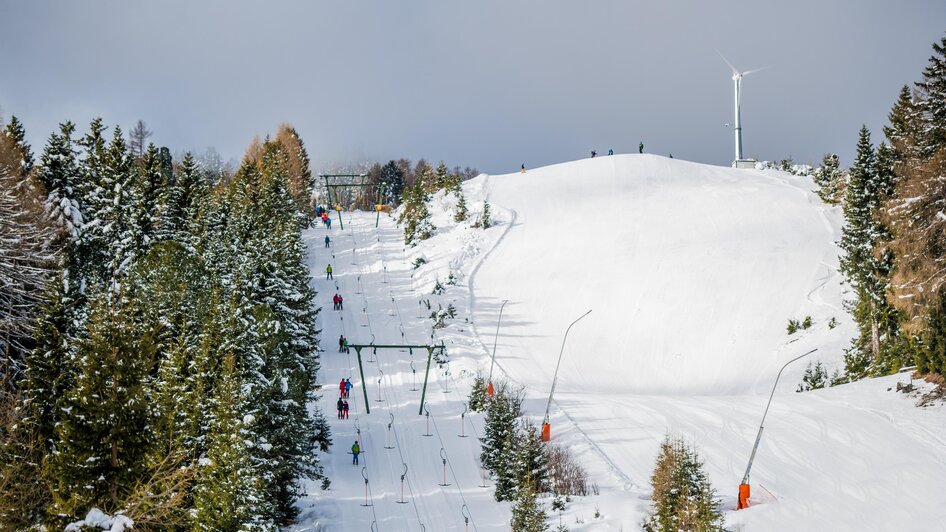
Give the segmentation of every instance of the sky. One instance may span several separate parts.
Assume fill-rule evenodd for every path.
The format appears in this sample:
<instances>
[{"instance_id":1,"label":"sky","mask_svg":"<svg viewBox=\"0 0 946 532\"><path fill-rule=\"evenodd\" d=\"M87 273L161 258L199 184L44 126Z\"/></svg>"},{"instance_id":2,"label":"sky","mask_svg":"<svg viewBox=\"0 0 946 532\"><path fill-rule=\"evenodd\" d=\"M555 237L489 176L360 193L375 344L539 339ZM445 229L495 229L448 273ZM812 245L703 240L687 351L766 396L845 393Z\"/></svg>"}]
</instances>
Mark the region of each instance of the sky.
<instances>
[{"instance_id":1,"label":"sky","mask_svg":"<svg viewBox=\"0 0 946 532\"><path fill-rule=\"evenodd\" d=\"M752 0L456 1L449 0L245 1L0 1L0 113L20 117L37 154L59 122L72 119L83 132L93 116L128 130L141 118L154 133L151 140L176 152L214 147L226 159L239 159L254 135L273 134L280 123L291 122L302 136L317 172L363 162L426 158L497 174L587 157L592 150L634 154L642 141L646 151L704 163L728 165L733 157L733 85L730 71L717 50L739 69L771 67L744 78L742 102L744 150L746 157L817 164L825 152L836 152L850 165L860 125L867 124L877 141L901 86L918 80L932 52L931 44L946 35L946 13L941 0L795 0L781 3Z\"/></svg>"}]
</instances>

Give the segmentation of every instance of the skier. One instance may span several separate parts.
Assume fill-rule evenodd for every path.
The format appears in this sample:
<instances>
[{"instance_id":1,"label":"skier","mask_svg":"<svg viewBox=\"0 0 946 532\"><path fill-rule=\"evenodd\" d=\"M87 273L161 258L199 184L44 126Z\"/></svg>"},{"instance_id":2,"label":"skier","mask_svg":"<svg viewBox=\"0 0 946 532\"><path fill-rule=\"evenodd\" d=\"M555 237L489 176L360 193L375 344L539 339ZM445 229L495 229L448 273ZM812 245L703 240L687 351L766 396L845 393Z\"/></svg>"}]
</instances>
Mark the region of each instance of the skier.
<instances>
[{"instance_id":1,"label":"skier","mask_svg":"<svg viewBox=\"0 0 946 532\"><path fill-rule=\"evenodd\" d=\"M340 335L339 340L339 352L345 352L346 345L347 341L343 335Z\"/></svg>"},{"instance_id":2,"label":"skier","mask_svg":"<svg viewBox=\"0 0 946 532\"><path fill-rule=\"evenodd\" d=\"M342 405L342 411L343 419L348 419L349 417L349 404L347 400L343 400Z\"/></svg>"},{"instance_id":3,"label":"skier","mask_svg":"<svg viewBox=\"0 0 946 532\"><path fill-rule=\"evenodd\" d=\"M341 403L341 398L347 397L346 396L345 380L346 379L342 378L339 383L340 397L339 403Z\"/></svg>"},{"instance_id":4,"label":"skier","mask_svg":"<svg viewBox=\"0 0 946 532\"><path fill-rule=\"evenodd\" d=\"M353 455L353 465L357 465L359 464L358 459L358 457L361 451L357 441L355 441L351 447L351 451Z\"/></svg>"},{"instance_id":5,"label":"skier","mask_svg":"<svg viewBox=\"0 0 946 532\"><path fill-rule=\"evenodd\" d=\"M520 173L524 173L526 172L524 162L521 166Z\"/></svg>"},{"instance_id":6,"label":"skier","mask_svg":"<svg viewBox=\"0 0 946 532\"><path fill-rule=\"evenodd\" d=\"M327 275L326 280L333 279L332 272L333 271L332 268L331 264L328 264L326 270Z\"/></svg>"},{"instance_id":7,"label":"skier","mask_svg":"<svg viewBox=\"0 0 946 532\"><path fill-rule=\"evenodd\" d=\"M642 141L641 141L639 145L639 153L643 154L644 145Z\"/></svg>"},{"instance_id":8,"label":"skier","mask_svg":"<svg viewBox=\"0 0 946 532\"><path fill-rule=\"evenodd\" d=\"M331 229L332 218L327 218L326 220L327 228L330 229Z\"/></svg>"},{"instance_id":9,"label":"skier","mask_svg":"<svg viewBox=\"0 0 946 532\"><path fill-rule=\"evenodd\" d=\"M350 391L353 386L350 380L350 378L346 378L345 383L345 393L347 398L350 395Z\"/></svg>"},{"instance_id":10,"label":"skier","mask_svg":"<svg viewBox=\"0 0 946 532\"><path fill-rule=\"evenodd\" d=\"M595 158L597 154L595 150L592 150L591 153L591 158Z\"/></svg>"},{"instance_id":11,"label":"skier","mask_svg":"<svg viewBox=\"0 0 946 532\"><path fill-rule=\"evenodd\" d=\"M339 398L337 402L337 415L338 419L342 419L343 413L343 402L341 398Z\"/></svg>"},{"instance_id":12,"label":"skier","mask_svg":"<svg viewBox=\"0 0 946 532\"><path fill-rule=\"evenodd\" d=\"M347 338L344 338L343 343L344 352L347 353L349 353L349 343Z\"/></svg>"},{"instance_id":13,"label":"skier","mask_svg":"<svg viewBox=\"0 0 946 532\"><path fill-rule=\"evenodd\" d=\"M324 240L326 249L327 248L330 247L330 239L328 235L326 235Z\"/></svg>"},{"instance_id":14,"label":"skier","mask_svg":"<svg viewBox=\"0 0 946 532\"><path fill-rule=\"evenodd\" d=\"M614 153L613 149L610 149L609 147L608 154L610 156L612 156Z\"/></svg>"},{"instance_id":15,"label":"skier","mask_svg":"<svg viewBox=\"0 0 946 532\"><path fill-rule=\"evenodd\" d=\"M333 297L333 310L339 310L340 305L339 302L340 298L338 294L336 293Z\"/></svg>"},{"instance_id":16,"label":"skier","mask_svg":"<svg viewBox=\"0 0 946 532\"><path fill-rule=\"evenodd\" d=\"M671 159L673 159L673 156L671 152L669 155L670 160Z\"/></svg>"},{"instance_id":17,"label":"skier","mask_svg":"<svg viewBox=\"0 0 946 532\"><path fill-rule=\"evenodd\" d=\"M343 310L343 297L339 295L338 296L338 302L337 307L338 305L338 310Z\"/></svg>"}]
</instances>

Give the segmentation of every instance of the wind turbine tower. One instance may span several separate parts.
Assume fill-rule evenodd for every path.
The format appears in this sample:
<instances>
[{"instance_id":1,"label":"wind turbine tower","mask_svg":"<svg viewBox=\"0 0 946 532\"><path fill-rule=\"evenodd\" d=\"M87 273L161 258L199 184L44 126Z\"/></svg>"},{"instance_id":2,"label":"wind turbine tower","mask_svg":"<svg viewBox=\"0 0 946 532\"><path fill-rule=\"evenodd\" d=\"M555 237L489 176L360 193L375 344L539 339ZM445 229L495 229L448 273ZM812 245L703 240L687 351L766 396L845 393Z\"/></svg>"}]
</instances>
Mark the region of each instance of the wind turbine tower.
<instances>
[{"instance_id":1,"label":"wind turbine tower","mask_svg":"<svg viewBox=\"0 0 946 532\"><path fill-rule=\"evenodd\" d=\"M740 102L741 98L741 84L743 77L749 74L763 70L767 67L739 72L720 52L719 54L732 71L732 79L734 82L734 108L735 112L734 121L735 149L735 158L731 166L738 168L750 168L754 167L756 161L753 159L745 159L743 155L741 118Z\"/></svg>"}]
</instances>

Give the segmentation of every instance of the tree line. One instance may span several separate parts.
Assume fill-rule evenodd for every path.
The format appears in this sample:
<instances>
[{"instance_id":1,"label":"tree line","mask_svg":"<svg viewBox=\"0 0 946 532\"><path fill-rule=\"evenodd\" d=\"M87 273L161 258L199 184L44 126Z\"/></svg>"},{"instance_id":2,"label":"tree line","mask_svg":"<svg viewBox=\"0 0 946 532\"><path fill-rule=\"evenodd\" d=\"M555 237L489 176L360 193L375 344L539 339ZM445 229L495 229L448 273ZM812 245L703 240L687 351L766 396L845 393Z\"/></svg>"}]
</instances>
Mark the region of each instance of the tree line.
<instances>
[{"instance_id":1,"label":"tree line","mask_svg":"<svg viewBox=\"0 0 946 532\"><path fill-rule=\"evenodd\" d=\"M827 202L841 205L845 221L841 242L841 268L855 295L847 304L858 326L858 335L846 351L844 380L854 380L867 376L888 374L913 364L921 374L946 374L946 203L946 41L945 37L932 44L933 52L917 83L903 86L888 116L889 123L883 129L885 139L875 146L866 125L859 130L855 158L850 169L842 170L835 154L826 155L821 166L814 173L819 195Z\"/></svg>"},{"instance_id":2,"label":"tree line","mask_svg":"<svg viewBox=\"0 0 946 532\"><path fill-rule=\"evenodd\" d=\"M275 137L253 143L235 173L204 166L190 153L175 161L167 148L145 143L149 133L140 121L127 141L119 126L111 131L97 118L80 137L71 121L59 125L36 162L21 122L12 116L0 137L0 343L0 529L21 529L37 526L60 530L95 509L126 516L143 528L218 530L273 530L294 520L303 479L324 480L317 453L330 445L330 432L321 413L313 407L319 370L317 316L300 232L309 225L309 199L313 184L305 147L292 126L282 125Z\"/></svg>"}]
</instances>

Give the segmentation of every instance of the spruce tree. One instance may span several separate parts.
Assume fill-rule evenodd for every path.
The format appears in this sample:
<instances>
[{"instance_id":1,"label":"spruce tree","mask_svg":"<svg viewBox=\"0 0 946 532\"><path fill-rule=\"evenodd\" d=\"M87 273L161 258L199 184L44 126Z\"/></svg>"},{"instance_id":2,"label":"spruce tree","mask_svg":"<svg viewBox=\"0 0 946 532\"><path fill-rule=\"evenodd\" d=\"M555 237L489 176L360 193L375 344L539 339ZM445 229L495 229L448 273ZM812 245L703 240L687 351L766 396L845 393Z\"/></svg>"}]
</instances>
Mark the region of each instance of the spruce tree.
<instances>
[{"instance_id":1,"label":"spruce tree","mask_svg":"<svg viewBox=\"0 0 946 532\"><path fill-rule=\"evenodd\" d=\"M843 173L839 167L839 157L835 154L825 154L822 161L822 165L814 171L814 181L818 188L817 192L820 198L827 203L833 204L838 202L839 188L842 183Z\"/></svg>"},{"instance_id":2,"label":"spruce tree","mask_svg":"<svg viewBox=\"0 0 946 532\"><path fill-rule=\"evenodd\" d=\"M252 441L251 428L256 421L256 416L244 414L248 407L248 398L241 386L241 378L234 355L226 355L223 360L221 380L211 404L212 416L208 438L207 456L200 463L194 497L194 529L208 531L232 530L237 531L265 531L278 529L271 517L274 511L264 492L264 485L252 457L252 453L248 443Z\"/></svg>"},{"instance_id":3,"label":"spruce tree","mask_svg":"<svg viewBox=\"0 0 946 532\"><path fill-rule=\"evenodd\" d=\"M521 477L518 482L521 487L516 494L512 510L511 526L513 531L532 532L544 532L548 530L546 520L547 516L542 505L537 499L537 489L529 477Z\"/></svg>"},{"instance_id":4,"label":"spruce tree","mask_svg":"<svg viewBox=\"0 0 946 532\"><path fill-rule=\"evenodd\" d=\"M404 175L403 171L396 161L391 160L381 168L380 174L379 183L384 185L384 196L383 201L390 203L400 199L404 191Z\"/></svg>"},{"instance_id":5,"label":"spruce tree","mask_svg":"<svg viewBox=\"0 0 946 532\"><path fill-rule=\"evenodd\" d=\"M30 145L26 141L26 133L22 123L14 114L11 118L4 132L7 139L12 145L16 147L18 152L18 171L25 176L31 172L34 164L34 160Z\"/></svg>"},{"instance_id":6,"label":"spruce tree","mask_svg":"<svg viewBox=\"0 0 946 532\"><path fill-rule=\"evenodd\" d=\"M521 411L522 393L511 391L506 383L502 383L496 388L494 397L490 399L486 410L484 436L482 442L481 463L492 473L496 483L494 494L497 501L508 500L514 496L517 482L516 471L515 449L517 444L516 424Z\"/></svg>"},{"instance_id":7,"label":"spruce tree","mask_svg":"<svg viewBox=\"0 0 946 532\"><path fill-rule=\"evenodd\" d=\"M530 422L521 422L516 438L515 455L515 478L520 480L516 487L517 491L523 488L522 479L528 479L534 491L543 492L549 491L548 486L548 459L545 449L545 444L542 440L540 433L536 426Z\"/></svg>"},{"instance_id":8,"label":"spruce tree","mask_svg":"<svg viewBox=\"0 0 946 532\"><path fill-rule=\"evenodd\" d=\"M83 221L80 200L79 171L72 136L75 130L75 125L68 121L60 125L60 132L51 135L41 157L41 167L39 178L47 193L46 205L51 219L65 229L71 241L78 240Z\"/></svg>"},{"instance_id":9,"label":"spruce tree","mask_svg":"<svg viewBox=\"0 0 946 532\"><path fill-rule=\"evenodd\" d=\"M856 298L848 306L859 326L860 334L854 341L846 357L846 371L851 378L856 379L867 375L871 365L879 361L882 337L889 340L896 327L893 313L887 303L886 296L892 264L892 255L882 249L883 241L888 238L887 229L878 221L880 208L885 198L882 194L887 184L880 182L877 169L875 152L870 141L870 133L866 127L861 127L854 164L850 171L843 209L845 220L840 246L842 250L841 269L855 290Z\"/></svg>"},{"instance_id":10,"label":"spruce tree","mask_svg":"<svg viewBox=\"0 0 946 532\"><path fill-rule=\"evenodd\" d=\"M889 125L883 128L884 133L895 153L895 164L906 164L919 156L922 149L923 139L923 117L913 93L908 86L904 85L901 89L897 100L888 115Z\"/></svg>"},{"instance_id":11,"label":"spruce tree","mask_svg":"<svg viewBox=\"0 0 946 532\"><path fill-rule=\"evenodd\" d=\"M716 495L703 469L703 465L696 453L680 440L668 436L661 445L661 449L651 480L653 488L652 498L654 503L654 511L642 525L646 532L677 532L683 530L690 531L723 532L723 520Z\"/></svg>"},{"instance_id":12,"label":"spruce tree","mask_svg":"<svg viewBox=\"0 0 946 532\"><path fill-rule=\"evenodd\" d=\"M94 506L110 513L120 509L120 504L135 484L147 471L146 458L153 442L149 433L152 420L145 382L150 369L154 366L155 345L151 331L141 331L133 318L138 309L131 299L120 306L104 295L96 300L88 325L87 337L80 342L78 353L78 369L74 385L66 394L60 422L55 428L58 444L52 456L52 470L55 483L51 516L79 517Z\"/></svg>"},{"instance_id":13,"label":"spruce tree","mask_svg":"<svg viewBox=\"0 0 946 532\"><path fill-rule=\"evenodd\" d=\"M924 116L925 127L924 144L924 156L928 158L937 153L941 148L946 147L946 37L942 37L939 42L934 42L932 45L934 52L923 72L921 81L916 83L921 95L919 107Z\"/></svg>"}]
</instances>

